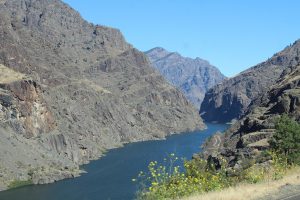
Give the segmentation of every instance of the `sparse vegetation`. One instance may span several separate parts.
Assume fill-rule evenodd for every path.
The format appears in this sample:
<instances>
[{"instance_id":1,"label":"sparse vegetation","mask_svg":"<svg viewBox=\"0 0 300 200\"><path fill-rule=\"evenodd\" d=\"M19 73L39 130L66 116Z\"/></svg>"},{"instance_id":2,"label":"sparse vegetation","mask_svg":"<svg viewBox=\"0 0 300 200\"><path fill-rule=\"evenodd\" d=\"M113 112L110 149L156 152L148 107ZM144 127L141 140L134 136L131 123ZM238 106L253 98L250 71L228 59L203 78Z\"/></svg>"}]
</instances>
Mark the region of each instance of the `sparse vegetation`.
<instances>
[{"instance_id":1,"label":"sparse vegetation","mask_svg":"<svg viewBox=\"0 0 300 200\"><path fill-rule=\"evenodd\" d=\"M14 180L8 185L8 189L12 189L25 186L28 185L32 185L32 183L33 185L32 180Z\"/></svg>"},{"instance_id":2,"label":"sparse vegetation","mask_svg":"<svg viewBox=\"0 0 300 200\"><path fill-rule=\"evenodd\" d=\"M216 191L231 187L235 187L239 184L254 184L282 179L289 169L295 168L295 164L299 164L299 136L300 127L298 123L290 119L286 116L282 116L276 123L276 132L271 141L271 151L266 151L261 154L264 156L270 158L270 161L263 163L258 163L254 160L250 160L243 165L241 169L237 170L228 167L226 159L219 158L218 168L215 162L198 158L190 161L184 161L184 167L175 164L178 162L178 158L173 154L170 155L168 163L166 158L164 163L160 165L155 160L149 164L147 173L141 172L137 180L142 184L140 190L137 196L138 199L176 199L190 195L195 193L202 194L213 191Z\"/></svg>"},{"instance_id":3,"label":"sparse vegetation","mask_svg":"<svg viewBox=\"0 0 300 200\"><path fill-rule=\"evenodd\" d=\"M0 64L0 84L4 84L12 82L26 78L26 76L25 75L15 71L11 69L4 66L5 65Z\"/></svg>"},{"instance_id":4,"label":"sparse vegetation","mask_svg":"<svg viewBox=\"0 0 300 200\"><path fill-rule=\"evenodd\" d=\"M265 196L270 194L274 197L278 196L280 198L281 190L279 189L287 187L287 185L300 185L300 179L298 178L300 173L300 167L295 167L288 170L283 178L279 180L271 180L263 181L259 183L255 184L245 183L240 183L233 187L229 187L223 190L216 191L212 191L204 194L195 194L181 199L185 200L245 200L261 198Z\"/></svg>"},{"instance_id":5,"label":"sparse vegetation","mask_svg":"<svg viewBox=\"0 0 300 200\"><path fill-rule=\"evenodd\" d=\"M190 161L185 161L183 169L179 165L174 165L178 159L174 154L170 154L170 162L160 165L155 161L150 163L148 167L149 171L148 173L141 172L137 180L133 181L140 181L140 191L138 192L137 199L145 199L149 200L156 199L175 199L191 195L195 193L199 194L203 194L208 192L221 190L226 188L235 186L241 183L249 183L251 184L258 183L269 180L276 180L280 178L285 174L287 167L286 160L281 159L275 153L270 153L273 157L273 161L271 165L263 165L255 164L243 170L239 171L229 168L228 169L226 160L221 158L221 169L216 170L214 164L202 159L194 159Z\"/></svg>"}]
</instances>

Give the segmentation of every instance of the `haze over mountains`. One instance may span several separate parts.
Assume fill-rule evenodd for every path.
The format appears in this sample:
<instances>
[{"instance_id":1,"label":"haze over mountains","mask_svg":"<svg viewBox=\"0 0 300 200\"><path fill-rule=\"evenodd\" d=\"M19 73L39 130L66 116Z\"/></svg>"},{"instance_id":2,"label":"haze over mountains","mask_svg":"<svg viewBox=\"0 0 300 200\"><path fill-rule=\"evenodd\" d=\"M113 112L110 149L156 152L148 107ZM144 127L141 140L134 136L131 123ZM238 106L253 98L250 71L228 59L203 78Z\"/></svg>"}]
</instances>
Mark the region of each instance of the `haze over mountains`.
<instances>
[{"instance_id":1,"label":"haze over mountains","mask_svg":"<svg viewBox=\"0 0 300 200\"><path fill-rule=\"evenodd\" d=\"M12 180L31 180L35 183L47 183L78 175L78 165L85 163L92 159L96 159L107 149L119 146L124 143L152 139L162 138L171 133L199 129L205 127L195 108L187 100L182 93L171 85L155 70L151 66L146 56L126 42L120 31L112 28L91 24L82 19L80 15L67 5L58 0L1 0L0 5L0 68L1 72L0 91L0 132L2 136L0 142L0 189L5 189Z\"/></svg>"},{"instance_id":2,"label":"haze over mountains","mask_svg":"<svg viewBox=\"0 0 300 200\"><path fill-rule=\"evenodd\" d=\"M182 56L178 53L174 52L170 52L160 47L156 47L144 53L149 57L149 58L154 67L172 84L181 90L192 103L199 109L205 94L207 90L219 83L223 81L226 77L215 67L211 65L208 61L198 58L194 59Z\"/></svg>"}]
</instances>

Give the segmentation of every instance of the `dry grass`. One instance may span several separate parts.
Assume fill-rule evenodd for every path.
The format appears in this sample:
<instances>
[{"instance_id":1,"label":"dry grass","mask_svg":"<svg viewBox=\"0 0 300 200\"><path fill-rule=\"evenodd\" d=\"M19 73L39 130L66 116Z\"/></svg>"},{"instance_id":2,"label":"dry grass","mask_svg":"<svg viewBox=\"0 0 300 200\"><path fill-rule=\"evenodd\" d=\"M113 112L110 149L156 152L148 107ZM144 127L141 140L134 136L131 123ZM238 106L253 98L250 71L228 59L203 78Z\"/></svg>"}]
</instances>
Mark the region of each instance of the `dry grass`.
<instances>
[{"instance_id":1,"label":"dry grass","mask_svg":"<svg viewBox=\"0 0 300 200\"><path fill-rule=\"evenodd\" d=\"M242 184L235 187L228 188L221 191L210 192L206 194L199 195L195 195L191 197L182 199L185 200L247 200L256 199L272 193L278 192L279 188L287 184L296 185L300 185L300 167L296 168L294 168L290 170L284 178L276 181L262 182L264 183L254 184Z\"/></svg>"},{"instance_id":2,"label":"dry grass","mask_svg":"<svg viewBox=\"0 0 300 200\"><path fill-rule=\"evenodd\" d=\"M111 92L105 89L99 85L98 85L92 81L91 81L87 79L81 79L79 82L82 84L84 84L96 91L100 93L109 94L111 94Z\"/></svg>"},{"instance_id":3,"label":"dry grass","mask_svg":"<svg viewBox=\"0 0 300 200\"><path fill-rule=\"evenodd\" d=\"M262 139L256 142L252 143L246 146L251 147L259 147L263 146L264 147L269 146L269 139L267 138L263 138L265 139Z\"/></svg>"},{"instance_id":4,"label":"dry grass","mask_svg":"<svg viewBox=\"0 0 300 200\"><path fill-rule=\"evenodd\" d=\"M24 79L26 76L23 74L15 71L11 69L4 66L5 65L0 64L0 84L5 84L20 80Z\"/></svg>"}]
</instances>

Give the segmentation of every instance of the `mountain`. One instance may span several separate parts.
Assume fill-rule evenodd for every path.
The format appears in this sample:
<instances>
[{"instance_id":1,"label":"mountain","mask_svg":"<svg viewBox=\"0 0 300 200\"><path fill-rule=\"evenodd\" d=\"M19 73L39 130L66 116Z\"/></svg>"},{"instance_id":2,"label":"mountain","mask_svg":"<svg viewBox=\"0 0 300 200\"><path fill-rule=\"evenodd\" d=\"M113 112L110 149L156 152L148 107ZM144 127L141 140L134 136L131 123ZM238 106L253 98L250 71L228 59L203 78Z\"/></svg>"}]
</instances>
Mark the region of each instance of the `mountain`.
<instances>
[{"instance_id":1,"label":"mountain","mask_svg":"<svg viewBox=\"0 0 300 200\"><path fill-rule=\"evenodd\" d=\"M129 142L163 138L168 134L201 129L205 127L195 108L189 103L181 92L166 82L162 76L153 69L145 55L126 42L120 31L112 28L92 24L82 19L80 15L66 4L58 0L0 0L0 131L1 135L0 144L0 189L4 189L14 180L19 181L29 180L35 183L48 183L62 179L77 176L80 171L78 166L102 155L106 149L114 148Z\"/></svg>"},{"instance_id":2,"label":"mountain","mask_svg":"<svg viewBox=\"0 0 300 200\"><path fill-rule=\"evenodd\" d=\"M238 118L242 116L248 108L249 104L261 94L267 91L271 85L273 85L287 67L298 65L300 42L298 39L294 44L287 47L282 51L276 54L271 58L266 61L255 66L241 73L234 77L224 81L222 84L218 84L207 92L203 101L200 111L201 115L205 121L228 122L235 118Z\"/></svg>"},{"instance_id":3,"label":"mountain","mask_svg":"<svg viewBox=\"0 0 300 200\"><path fill-rule=\"evenodd\" d=\"M300 122L300 65L288 67L282 74L273 86L270 86L269 90L254 101L250 105L246 115L229 128L224 134L218 134L222 141L217 149L213 150L211 144L207 144L204 152L208 155L212 155L216 157L221 156L228 159L230 167L238 169L254 158L257 162L264 162L266 158L260 153L265 150L269 150L269 145L268 141L275 131L275 121L281 114L286 114Z\"/></svg>"},{"instance_id":4,"label":"mountain","mask_svg":"<svg viewBox=\"0 0 300 200\"><path fill-rule=\"evenodd\" d=\"M223 81L226 77L215 67L211 65L206 61L199 58L194 59L186 57L184 57L177 53L173 52L169 52L163 48L157 47L145 52L148 57L155 68L172 84L181 90L190 101L198 108L200 108L201 103L207 90L219 83Z\"/></svg>"}]
</instances>

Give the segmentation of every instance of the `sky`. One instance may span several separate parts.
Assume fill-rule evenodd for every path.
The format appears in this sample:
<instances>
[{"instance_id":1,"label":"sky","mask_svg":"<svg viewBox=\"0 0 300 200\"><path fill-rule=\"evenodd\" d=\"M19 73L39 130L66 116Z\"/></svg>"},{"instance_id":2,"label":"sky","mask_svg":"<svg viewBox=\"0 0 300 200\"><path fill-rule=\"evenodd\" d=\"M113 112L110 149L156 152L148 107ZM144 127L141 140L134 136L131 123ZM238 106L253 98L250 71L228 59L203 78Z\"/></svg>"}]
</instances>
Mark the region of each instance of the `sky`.
<instances>
[{"instance_id":1,"label":"sky","mask_svg":"<svg viewBox=\"0 0 300 200\"><path fill-rule=\"evenodd\" d=\"M184 0L69 0L63 0L80 13L86 20L95 24L103 25L113 27L121 30L128 42L141 51L146 51L155 47L162 47L170 51L175 51L184 56L194 58L199 57L209 61L210 63L219 68L222 73L230 77L269 58L275 53L281 50L295 41L300 38L299 13L300 1L296 0Z\"/></svg>"}]
</instances>

